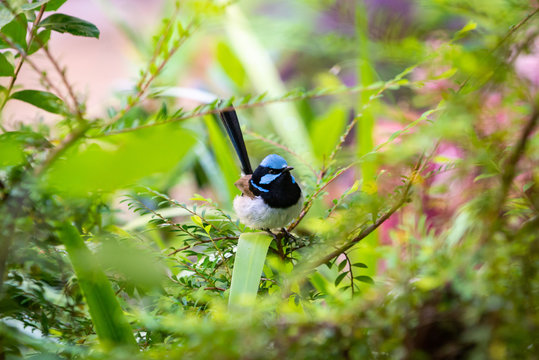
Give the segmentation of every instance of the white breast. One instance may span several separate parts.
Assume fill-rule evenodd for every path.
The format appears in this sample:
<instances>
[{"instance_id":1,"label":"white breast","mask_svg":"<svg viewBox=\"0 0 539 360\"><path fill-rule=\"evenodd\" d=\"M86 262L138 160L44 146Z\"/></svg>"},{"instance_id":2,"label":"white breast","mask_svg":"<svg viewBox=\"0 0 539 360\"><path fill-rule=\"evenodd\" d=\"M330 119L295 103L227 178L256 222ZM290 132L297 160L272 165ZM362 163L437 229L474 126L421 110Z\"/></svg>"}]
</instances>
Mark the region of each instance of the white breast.
<instances>
[{"instance_id":1,"label":"white breast","mask_svg":"<svg viewBox=\"0 0 539 360\"><path fill-rule=\"evenodd\" d=\"M271 208L264 202L262 198L258 196L252 199L247 196L237 196L234 200L233 204L236 213L242 223L252 228L263 229L270 229L281 228L287 225L298 216L301 211L303 203L303 196L299 199L297 203L287 208Z\"/></svg>"}]
</instances>

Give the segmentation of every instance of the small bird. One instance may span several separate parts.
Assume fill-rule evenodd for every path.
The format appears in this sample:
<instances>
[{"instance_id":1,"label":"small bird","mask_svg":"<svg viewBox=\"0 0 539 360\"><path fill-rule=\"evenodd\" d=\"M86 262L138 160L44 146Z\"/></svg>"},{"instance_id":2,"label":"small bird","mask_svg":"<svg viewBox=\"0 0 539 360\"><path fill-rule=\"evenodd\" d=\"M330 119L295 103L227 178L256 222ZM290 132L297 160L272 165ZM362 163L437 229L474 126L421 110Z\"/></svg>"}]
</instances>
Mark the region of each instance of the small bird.
<instances>
[{"instance_id":1,"label":"small bird","mask_svg":"<svg viewBox=\"0 0 539 360\"><path fill-rule=\"evenodd\" d=\"M241 190L242 195L236 197L233 203L235 211L241 222L252 228L267 230L283 228L301 213L303 201L302 191L291 173L292 167L279 155L273 154L267 155L253 173L235 110L228 110L220 113L221 119L241 162L243 175L234 185Z\"/></svg>"}]
</instances>

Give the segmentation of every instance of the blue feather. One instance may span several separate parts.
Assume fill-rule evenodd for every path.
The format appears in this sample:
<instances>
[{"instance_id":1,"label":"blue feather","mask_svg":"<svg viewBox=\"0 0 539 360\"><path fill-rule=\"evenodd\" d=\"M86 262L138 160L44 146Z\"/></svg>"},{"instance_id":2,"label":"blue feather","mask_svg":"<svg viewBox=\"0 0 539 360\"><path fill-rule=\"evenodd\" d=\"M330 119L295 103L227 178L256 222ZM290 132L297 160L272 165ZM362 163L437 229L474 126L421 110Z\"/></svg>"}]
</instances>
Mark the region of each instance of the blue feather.
<instances>
[{"instance_id":1,"label":"blue feather","mask_svg":"<svg viewBox=\"0 0 539 360\"><path fill-rule=\"evenodd\" d=\"M282 174L267 174L263 176L262 176L259 182L261 184L268 184L272 182L274 180L279 176Z\"/></svg>"},{"instance_id":2,"label":"blue feather","mask_svg":"<svg viewBox=\"0 0 539 360\"><path fill-rule=\"evenodd\" d=\"M251 180L250 179L250 184L260 191L265 192L269 192L269 190L263 188L257 185Z\"/></svg>"},{"instance_id":3,"label":"blue feather","mask_svg":"<svg viewBox=\"0 0 539 360\"><path fill-rule=\"evenodd\" d=\"M266 156L260 164L260 166L262 166L274 169L281 169L287 167L287 163L284 158L278 155L274 154L269 154L271 155Z\"/></svg>"}]
</instances>

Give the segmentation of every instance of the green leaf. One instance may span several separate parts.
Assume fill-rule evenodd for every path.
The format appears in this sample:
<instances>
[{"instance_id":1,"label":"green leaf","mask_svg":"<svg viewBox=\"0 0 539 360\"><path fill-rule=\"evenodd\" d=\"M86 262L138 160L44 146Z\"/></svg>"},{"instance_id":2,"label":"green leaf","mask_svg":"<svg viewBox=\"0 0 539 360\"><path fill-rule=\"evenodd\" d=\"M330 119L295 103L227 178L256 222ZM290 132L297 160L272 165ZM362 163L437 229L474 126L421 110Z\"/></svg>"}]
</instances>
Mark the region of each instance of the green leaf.
<instances>
[{"instance_id":1,"label":"green leaf","mask_svg":"<svg viewBox=\"0 0 539 360\"><path fill-rule=\"evenodd\" d=\"M24 14L20 14L15 18L14 18L6 25L1 28L1 32L7 37L16 45L25 50L27 49L26 40L26 24L27 20ZM9 44L2 39L0 39L0 48L11 48L10 44Z\"/></svg>"},{"instance_id":2,"label":"green leaf","mask_svg":"<svg viewBox=\"0 0 539 360\"><path fill-rule=\"evenodd\" d=\"M338 286L340 283L345 277L348 273L347 272L339 274L335 280L335 286Z\"/></svg>"},{"instance_id":3,"label":"green leaf","mask_svg":"<svg viewBox=\"0 0 539 360\"><path fill-rule=\"evenodd\" d=\"M11 11L2 4L0 2L0 27L2 27L11 22L15 16L12 11Z\"/></svg>"},{"instance_id":4,"label":"green leaf","mask_svg":"<svg viewBox=\"0 0 539 360\"><path fill-rule=\"evenodd\" d=\"M64 112L64 104L62 100L55 95L51 93L45 91L35 90L22 90L11 95L11 98L23 101L33 105L46 111L57 114Z\"/></svg>"},{"instance_id":5,"label":"green leaf","mask_svg":"<svg viewBox=\"0 0 539 360\"><path fill-rule=\"evenodd\" d=\"M362 263L358 262L360 263L356 263L352 265L352 266L360 268L368 268L368 266L366 264Z\"/></svg>"},{"instance_id":6,"label":"green leaf","mask_svg":"<svg viewBox=\"0 0 539 360\"><path fill-rule=\"evenodd\" d=\"M68 0L50 0L47 5L46 10L47 11L52 11L56 10L66 2Z\"/></svg>"},{"instance_id":7,"label":"green leaf","mask_svg":"<svg viewBox=\"0 0 539 360\"><path fill-rule=\"evenodd\" d=\"M22 142L18 139L12 136L11 137L12 133L8 132L0 135L0 168L11 166L15 166L20 164L25 161L24 147Z\"/></svg>"},{"instance_id":8,"label":"green leaf","mask_svg":"<svg viewBox=\"0 0 539 360\"><path fill-rule=\"evenodd\" d=\"M314 120L311 129L310 134L313 144L317 144L314 148L316 154L319 159L322 159L325 155L326 157L330 155L338 143L341 136L345 128L347 120L347 114L342 105L339 104L331 107L328 111L318 118Z\"/></svg>"},{"instance_id":9,"label":"green leaf","mask_svg":"<svg viewBox=\"0 0 539 360\"><path fill-rule=\"evenodd\" d=\"M99 38L100 33L96 26L84 20L68 15L58 13L50 16L40 22L39 25L41 27L52 30L62 33L66 32L76 36L80 36L89 37Z\"/></svg>"},{"instance_id":10,"label":"green leaf","mask_svg":"<svg viewBox=\"0 0 539 360\"><path fill-rule=\"evenodd\" d=\"M1 54L0 52L0 76L9 76L13 75L14 71L14 67L13 66L7 59L2 52Z\"/></svg>"},{"instance_id":11,"label":"green leaf","mask_svg":"<svg viewBox=\"0 0 539 360\"><path fill-rule=\"evenodd\" d=\"M37 34L35 39L30 43L30 46L28 51L28 55L30 55L34 53L40 49L47 44L50 38L51 32L51 30L44 30Z\"/></svg>"},{"instance_id":12,"label":"green leaf","mask_svg":"<svg viewBox=\"0 0 539 360\"><path fill-rule=\"evenodd\" d=\"M95 140L81 140L68 150L63 158L54 163L42 180L44 185L52 188L65 194L77 197L86 196L90 193L101 192L110 192L136 184L141 178L160 173L169 172L185 157L195 143L195 138L193 133L180 127L176 124L168 124L143 129L133 132L109 136L103 139Z\"/></svg>"},{"instance_id":13,"label":"green leaf","mask_svg":"<svg viewBox=\"0 0 539 360\"><path fill-rule=\"evenodd\" d=\"M369 276L361 275L363 276L357 276L353 278L358 281L370 284L374 284L374 283L373 279Z\"/></svg>"},{"instance_id":14,"label":"green leaf","mask_svg":"<svg viewBox=\"0 0 539 360\"><path fill-rule=\"evenodd\" d=\"M73 225L66 223L61 226L58 233L59 237L64 244L70 260L87 303L91 318L100 341L103 345L113 347L122 346L137 347L133 332L119 304L111 285L106 276L93 255L88 248L77 230Z\"/></svg>"},{"instance_id":15,"label":"green leaf","mask_svg":"<svg viewBox=\"0 0 539 360\"><path fill-rule=\"evenodd\" d=\"M266 256L270 244L273 238L265 233L255 232L241 234L239 238L233 271L229 299L229 308L233 308L240 309L254 305Z\"/></svg>"},{"instance_id":16,"label":"green leaf","mask_svg":"<svg viewBox=\"0 0 539 360\"><path fill-rule=\"evenodd\" d=\"M346 258L345 260L343 260L339 263L338 268L338 270L339 272L343 270L345 267L347 263L347 262Z\"/></svg>"},{"instance_id":17,"label":"green leaf","mask_svg":"<svg viewBox=\"0 0 539 360\"><path fill-rule=\"evenodd\" d=\"M228 77L240 88L242 88L246 82L247 76L243 67L241 63L238 59L234 53L227 44L223 42L219 42L216 49L216 59Z\"/></svg>"},{"instance_id":18,"label":"green leaf","mask_svg":"<svg viewBox=\"0 0 539 360\"><path fill-rule=\"evenodd\" d=\"M235 195L241 194L234 184L238 179L240 174L240 169L238 164L235 160L235 155L226 135L221 130L218 125L216 117L210 116L205 116L204 121L206 125L209 137L209 145L213 151L218 167L216 170L220 171L220 181L225 181L226 187L228 191L228 197L222 200L230 204Z\"/></svg>"},{"instance_id":19,"label":"green leaf","mask_svg":"<svg viewBox=\"0 0 539 360\"><path fill-rule=\"evenodd\" d=\"M42 0L34 2L23 4L21 7L21 9L26 11L35 9L48 2L50 0Z\"/></svg>"}]
</instances>

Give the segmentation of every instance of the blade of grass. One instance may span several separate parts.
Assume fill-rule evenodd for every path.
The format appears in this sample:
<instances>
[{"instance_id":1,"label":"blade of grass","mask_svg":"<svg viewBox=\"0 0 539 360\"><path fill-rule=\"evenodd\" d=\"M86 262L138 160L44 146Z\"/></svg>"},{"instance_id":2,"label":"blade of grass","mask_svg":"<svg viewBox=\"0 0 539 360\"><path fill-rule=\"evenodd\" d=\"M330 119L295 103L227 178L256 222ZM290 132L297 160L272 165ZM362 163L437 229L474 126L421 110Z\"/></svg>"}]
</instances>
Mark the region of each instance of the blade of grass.
<instances>
[{"instance_id":1,"label":"blade of grass","mask_svg":"<svg viewBox=\"0 0 539 360\"><path fill-rule=\"evenodd\" d=\"M205 116L204 119L207 129L209 138L209 146L213 149L213 154L219 167L220 173L219 179L227 185L227 198L221 200L231 207L234 196L239 194L239 190L233 185L241 175L238 164L234 161L235 155L224 134L219 128L218 124L214 116Z\"/></svg>"},{"instance_id":2,"label":"blade of grass","mask_svg":"<svg viewBox=\"0 0 539 360\"><path fill-rule=\"evenodd\" d=\"M123 313L110 283L94 257L84 242L78 231L72 224L64 223L59 230L59 235L65 247L79 282L82 291L87 303L92 321L99 339L102 344L107 347L114 347L123 346L134 350L138 348L132 329Z\"/></svg>"},{"instance_id":3,"label":"blade of grass","mask_svg":"<svg viewBox=\"0 0 539 360\"><path fill-rule=\"evenodd\" d=\"M358 37L359 56L358 57L358 83L362 86L368 86L374 82L376 76L372 62L369 56L368 15L364 1L358 1L356 11L356 30ZM357 126L357 154L358 158L362 158L374 149L374 130L375 120L373 111L376 107L377 100L371 100L371 106L363 108L363 115ZM376 274L376 265L378 257L375 250L378 243L378 232L374 231L365 238L364 241L349 254L353 262L361 262L367 264L368 268L363 272L367 275L372 276ZM363 180L362 191L373 195L377 190L375 179L377 168L375 157L373 157L359 163L359 168L361 176ZM360 92L358 99L358 108L361 108L368 103L371 96L375 94L374 90Z\"/></svg>"},{"instance_id":4,"label":"blade of grass","mask_svg":"<svg viewBox=\"0 0 539 360\"><path fill-rule=\"evenodd\" d=\"M255 90L260 93L266 93L270 95L285 94L286 90L278 71L267 52L249 28L248 21L237 4L227 6L227 20L225 24L225 28L231 46L244 68ZM298 112L292 103L280 103L265 107L276 131L289 148L293 149L297 153L302 154L309 163L318 164L312 150L312 145L306 128Z\"/></svg>"},{"instance_id":5,"label":"blade of grass","mask_svg":"<svg viewBox=\"0 0 539 360\"><path fill-rule=\"evenodd\" d=\"M273 238L265 233L257 232L244 233L239 237L235 261L233 271L229 299L229 309L241 309L249 307L253 305L255 301L264 264L269 246Z\"/></svg>"}]
</instances>

